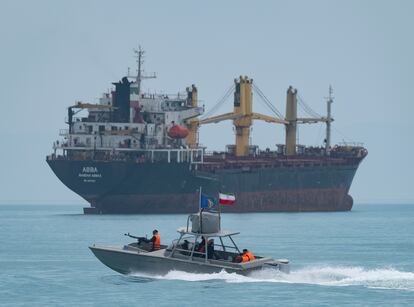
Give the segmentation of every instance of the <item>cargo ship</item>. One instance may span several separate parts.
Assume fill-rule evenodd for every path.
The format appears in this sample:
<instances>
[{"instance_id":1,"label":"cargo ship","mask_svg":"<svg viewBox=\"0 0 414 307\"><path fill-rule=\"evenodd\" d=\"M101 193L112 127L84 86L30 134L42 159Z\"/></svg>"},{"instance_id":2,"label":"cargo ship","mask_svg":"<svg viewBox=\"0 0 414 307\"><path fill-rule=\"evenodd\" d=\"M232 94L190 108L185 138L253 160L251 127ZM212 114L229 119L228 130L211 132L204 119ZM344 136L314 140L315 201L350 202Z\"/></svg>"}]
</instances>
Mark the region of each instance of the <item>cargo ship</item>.
<instances>
[{"instance_id":1,"label":"cargo ship","mask_svg":"<svg viewBox=\"0 0 414 307\"><path fill-rule=\"evenodd\" d=\"M156 75L144 75L142 68L144 51L140 48L135 50L138 67L136 75L129 74L113 84L115 88L103 94L98 103L78 102L68 107L66 123L68 127L60 131L61 139L54 142L52 153L46 157L46 161L57 177L70 189L85 199L91 206L84 208L84 214L188 213L197 211L197 191L201 186L205 194L216 195L219 191L236 193L236 205L222 207L224 212L263 212L346 211L352 208L353 200L349 193L350 186L360 163L367 154L367 150L360 144L331 145L331 105L333 100L331 87L327 101L327 116L320 116L298 97L297 90L290 86L287 91L286 112L283 116L249 77L238 77L212 111L233 95L233 112L212 116L204 113L204 107L199 106L197 86L193 85L187 88L185 92L174 95L145 93L141 89L141 82ZM234 123L235 143L227 146L223 151L210 152L199 143L199 126L218 122L228 119ZM251 144L250 132L253 120L260 120L277 125L284 125L286 132L285 143L264 149ZM321 147L311 147L297 144L297 125L321 123L326 125L326 136ZM253 112L253 93L269 107L271 116ZM312 116L298 117L298 105Z\"/></svg>"}]
</instances>

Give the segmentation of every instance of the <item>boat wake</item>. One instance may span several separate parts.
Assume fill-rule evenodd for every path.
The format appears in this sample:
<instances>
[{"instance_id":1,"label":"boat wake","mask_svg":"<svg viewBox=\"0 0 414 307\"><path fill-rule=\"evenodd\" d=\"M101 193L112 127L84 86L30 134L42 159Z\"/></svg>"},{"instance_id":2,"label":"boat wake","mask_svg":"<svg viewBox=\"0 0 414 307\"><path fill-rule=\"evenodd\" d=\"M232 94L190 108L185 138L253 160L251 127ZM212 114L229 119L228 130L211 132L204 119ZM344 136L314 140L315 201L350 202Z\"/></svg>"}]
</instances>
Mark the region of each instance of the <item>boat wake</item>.
<instances>
[{"instance_id":1,"label":"boat wake","mask_svg":"<svg viewBox=\"0 0 414 307\"><path fill-rule=\"evenodd\" d=\"M343 267L322 266L299 269L288 274L269 269L254 272L247 276L244 276L233 273L222 272L210 274L197 274L178 271L172 271L165 275L161 276L151 276L151 278L167 280L179 280L191 282L216 280L220 280L230 283L253 283L257 282L274 283L307 284L326 286L361 286L371 288L390 289L414 291L414 272L407 272L401 271L391 268L367 269L360 267ZM131 275L137 277L150 277L147 275L137 274Z\"/></svg>"}]
</instances>

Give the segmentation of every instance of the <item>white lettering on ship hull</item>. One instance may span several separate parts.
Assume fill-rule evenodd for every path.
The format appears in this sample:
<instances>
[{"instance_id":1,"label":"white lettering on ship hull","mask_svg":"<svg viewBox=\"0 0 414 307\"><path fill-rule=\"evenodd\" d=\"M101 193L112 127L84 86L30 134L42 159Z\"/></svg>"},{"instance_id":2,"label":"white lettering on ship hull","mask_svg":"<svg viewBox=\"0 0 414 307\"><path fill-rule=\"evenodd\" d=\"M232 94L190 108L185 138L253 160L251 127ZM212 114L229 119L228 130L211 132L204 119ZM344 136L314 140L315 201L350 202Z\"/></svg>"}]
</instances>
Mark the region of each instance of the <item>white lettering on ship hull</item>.
<instances>
[{"instance_id":1,"label":"white lettering on ship hull","mask_svg":"<svg viewBox=\"0 0 414 307\"><path fill-rule=\"evenodd\" d=\"M88 167L83 167L82 172L85 173L96 173L98 172L97 167L96 167L86 166Z\"/></svg>"},{"instance_id":2,"label":"white lettering on ship hull","mask_svg":"<svg viewBox=\"0 0 414 307\"><path fill-rule=\"evenodd\" d=\"M96 179L102 178L102 174L98 172L98 171L97 167L89 166L85 166L82 168L82 172L78 174L78 177L83 179L83 182L88 183L95 183L96 181Z\"/></svg>"}]
</instances>

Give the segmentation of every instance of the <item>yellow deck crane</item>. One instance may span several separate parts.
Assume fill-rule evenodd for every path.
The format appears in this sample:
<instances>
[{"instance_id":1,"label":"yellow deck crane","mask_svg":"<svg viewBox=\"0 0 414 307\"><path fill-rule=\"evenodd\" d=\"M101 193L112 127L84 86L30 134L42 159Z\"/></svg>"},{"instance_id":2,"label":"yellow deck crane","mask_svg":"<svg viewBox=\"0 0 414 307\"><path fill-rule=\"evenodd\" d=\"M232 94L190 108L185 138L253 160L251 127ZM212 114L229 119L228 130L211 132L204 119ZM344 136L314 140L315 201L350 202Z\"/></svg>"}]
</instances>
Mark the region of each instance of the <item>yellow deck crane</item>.
<instances>
[{"instance_id":1,"label":"yellow deck crane","mask_svg":"<svg viewBox=\"0 0 414 307\"><path fill-rule=\"evenodd\" d=\"M211 123L217 123L226 120L232 120L235 127L236 135L235 146L236 144L236 156L239 157L247 156L249 153L249 146L250 130L253 120L261 120L266 122L285 125L286 129L286 147L285 151L286 155L296 155L296 144L297 124L323 122L327 123L327 128L333 120L330 116L330 109L328 106L328 117L297 118L297 90L289 87L287 91L286 108L286 113L285 118L278 118L253 112L253 99L252 91L253 79L240 76L239 80L235 78L234 108L232 112L200 120L195 118L188 121L187 126L190 132L187 138L187 144L191 147L197 146L197 132L198 126ZM197 107L197 90L194 85L190 92L193 107Z\"/></svg>"},{"instance_id":2,"label":"yellow deck crane","mask_svg":"<svg viewBox=\"0 0 414 307\"><path fill-rule=\"evenodd\" d=\"M198 118L191 118L186 121L186 124L189 131L189 133L187 137L186 136L186 141L187 145L191 148L195 148L197 145L197 134L198 130L199 122ZM192 88L187 88L187 92L188 98L190 102L191 107L197 108L198 106L198 95L196 86L194 84L190 87Z\"/></svg>"}]
</instances>

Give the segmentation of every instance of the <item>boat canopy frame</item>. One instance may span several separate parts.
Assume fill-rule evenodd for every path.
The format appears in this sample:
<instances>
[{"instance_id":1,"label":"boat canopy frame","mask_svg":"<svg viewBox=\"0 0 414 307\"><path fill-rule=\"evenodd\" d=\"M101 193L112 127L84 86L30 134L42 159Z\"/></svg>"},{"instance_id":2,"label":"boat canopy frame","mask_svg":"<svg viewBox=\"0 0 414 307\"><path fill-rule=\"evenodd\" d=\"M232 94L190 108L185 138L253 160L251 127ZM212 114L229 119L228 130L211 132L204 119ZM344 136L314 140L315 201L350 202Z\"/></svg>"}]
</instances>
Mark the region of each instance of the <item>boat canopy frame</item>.
<instances>
[{"instance_id":1,"label":"boat canopy frame","mask_svg":"<svg viewBox=\"0 0 414 307\"><path fill-rule=\"evenodd\" d=\"M237 245L233 240L232 236L240 234L240 232L236 232L222 231L215 233L207 233L193 232L188 230L188 227L182 227L176 231L181 235L178 239L173 241L173 247L169 257L173 259L176 252L183 252L185 253L180 255L187 255L190 261L193 261L195 255L201 255L201 257L204 257L204 261L208 263L208 244L209 238L219 238L221 244L214 244L214 246L218 246L222 248L223 252L226 253L226 248L235 250L238 254L242 254L241 253ZM192 246L191 250L181 248L182 240L187 236L194 237L194 243ZM204 237L205 241L204 252L195 251L196 243L199 237ZM223 241L225 237L229 238L232 244L233 245L225 245Z\"/></svg>"}]
</instances>

